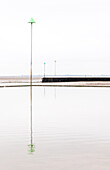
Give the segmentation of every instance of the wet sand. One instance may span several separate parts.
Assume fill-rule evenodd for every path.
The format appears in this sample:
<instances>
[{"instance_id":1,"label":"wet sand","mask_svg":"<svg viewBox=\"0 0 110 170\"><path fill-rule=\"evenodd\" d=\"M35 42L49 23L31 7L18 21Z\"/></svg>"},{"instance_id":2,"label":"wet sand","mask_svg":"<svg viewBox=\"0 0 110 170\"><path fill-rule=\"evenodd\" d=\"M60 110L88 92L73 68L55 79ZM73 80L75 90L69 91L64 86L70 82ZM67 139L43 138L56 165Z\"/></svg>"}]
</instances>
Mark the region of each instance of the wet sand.
<instances>
[{"instance_id":1,"label":"wet sand","mask_svg":"<svg viewBox=\"0 0 110 170\"><path fill-rule=\"evenodd\" d=\"M110 82L104 82L106 81L99 82L94 81L90 82L69 82L55 83L41 83L45 86L58 86L61 87L59 86L68 87L110 87Z\"/></svg>"},{"instance_id":2,"label":"wet sand","mask_svg":"<svg viewBox=\"0 0 110 170\"><path fill-rule=\"evenodd\" d=\"M58 83L60 82L56 83L43 83L42 84L41 79L36 79L38 80L33 80L33 82L32 86L36 86L51 87L110 87L110 82L95 82L97 81L93 82L62 82ZM0 82L0 87L26 87L30 86L30 81L28 80L29 81L25 80L27 81L21 80L23 81L11 80L12 81L5 80L7 81Z\"/></svg>"}]
</instances>

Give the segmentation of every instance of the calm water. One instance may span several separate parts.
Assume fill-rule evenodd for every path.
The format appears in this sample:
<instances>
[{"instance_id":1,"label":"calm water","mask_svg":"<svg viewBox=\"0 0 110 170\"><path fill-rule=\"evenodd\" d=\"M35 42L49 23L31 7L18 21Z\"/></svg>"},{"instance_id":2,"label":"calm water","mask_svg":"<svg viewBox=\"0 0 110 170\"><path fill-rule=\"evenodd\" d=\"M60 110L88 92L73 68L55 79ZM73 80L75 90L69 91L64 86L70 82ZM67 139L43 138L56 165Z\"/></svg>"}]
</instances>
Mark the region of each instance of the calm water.
<instances>
[{"instance_id":1,"label":"calm water","mask_svg":"<svg viewBox=\"0 0 110 170\"><path fill-rule=\"evenodd\" d=\"M48 170L90 170L110 170L110 88L80 88L62 87L58 88L50 87L33 87L33 131L32 138L34 146L31 151L30 143L31 145L30 117L30 91L29 87L23 88L1 88L0 91L0 169L3 170Z\"/></svg>"}]
</instances>

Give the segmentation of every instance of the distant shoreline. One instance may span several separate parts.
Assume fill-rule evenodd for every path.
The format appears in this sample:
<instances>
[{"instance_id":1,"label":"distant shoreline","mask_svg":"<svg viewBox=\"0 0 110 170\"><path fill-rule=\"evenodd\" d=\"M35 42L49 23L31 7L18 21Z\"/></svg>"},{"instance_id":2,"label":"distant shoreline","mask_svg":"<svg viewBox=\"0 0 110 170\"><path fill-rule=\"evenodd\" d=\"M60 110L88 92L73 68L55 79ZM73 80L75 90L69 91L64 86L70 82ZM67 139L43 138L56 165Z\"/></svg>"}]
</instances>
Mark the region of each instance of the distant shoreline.
<instances>
[{"instance_id":1,"label":"distant shoreline","mask_svg":"<svg viewBox=\"0 0 110 170\"><path fill-rule=\"evenodd\" d=\"M65 76L61 77L53 76L49 77L37 76L33 76L32 83L33 86L50 87L110 87L110 77L79 77L69 77ZM30 76L0 76L0 87L26 87L30 86Z\"/></svg>"}]
</instances>

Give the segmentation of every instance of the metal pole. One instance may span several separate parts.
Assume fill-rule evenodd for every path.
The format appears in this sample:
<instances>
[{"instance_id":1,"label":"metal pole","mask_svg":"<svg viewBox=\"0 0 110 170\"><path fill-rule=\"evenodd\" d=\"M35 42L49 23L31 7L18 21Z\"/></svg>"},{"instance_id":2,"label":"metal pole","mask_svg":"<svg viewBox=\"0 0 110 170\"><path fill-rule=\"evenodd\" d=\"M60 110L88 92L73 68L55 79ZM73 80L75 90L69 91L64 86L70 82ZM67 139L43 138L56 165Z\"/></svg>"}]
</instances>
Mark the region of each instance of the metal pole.
<instances>
[{"instance_id":1,"label":"metal pole","mask_svg":"<svg viewBox=\"0 0 110 170\"><path fill-rule=\"evenodd\" d=\"M56 75L56 60L54 61L55 63L55 77Z\"/></svg>"},{"instance_id":2,"label":"metal pole","mask_svg":"<svg viewBox=\"0 0 110 170\"><path fill-rule=\"evenodd\" d=\"M31 115L30 119L31 123L30 121L31 127L31 146L33 142L32 137L32 22L31 24L31 62L30 75L30 96L31 106L30 110L31 108Z\"/></svg>"},{"instance_id":3,"label":"metal pole","mask_svg":"<svg viewBox=\"0 0 110 170\"><path fill-rule=\"evenodd\" d=\"M55 77L56 75L56 61L55 63Z\"/></svg>"},{"instance_id":4,"label":"metal pole","mask_svg":"<svg viewBox=\"0 0 110 170\"><path fill-rule=\"evenodd\" d=\"M34 152L33 145L34 147L33 142L33 133L32 129L33 131L32 126L32 24L36 22L32 19L34 18L31 18L29 22L27 22L31 24L31 57L30 70L30 124L31 136L31 140L30 143L31 141L30 147L31 145L30 149L30 152Z\"/></svg>"},{"instance_id":5,"label":"metal pole","mask_svg":"<svg viewBox=\"0 0 110 170\"><path fill-rule=\"evenodd\" d=\"M45 63L44 65L44 78L45 76Z\"/></svg>"},{"instance_id":6,"label":"metal pole","mask_svg":"<svg viewBox=\"0 0 110 170\"><path fill-rule=\"evenodd\" d=\"M45 76L45 67L46 63L44 61L44 78Z\"/></svg>"}]
</instances>

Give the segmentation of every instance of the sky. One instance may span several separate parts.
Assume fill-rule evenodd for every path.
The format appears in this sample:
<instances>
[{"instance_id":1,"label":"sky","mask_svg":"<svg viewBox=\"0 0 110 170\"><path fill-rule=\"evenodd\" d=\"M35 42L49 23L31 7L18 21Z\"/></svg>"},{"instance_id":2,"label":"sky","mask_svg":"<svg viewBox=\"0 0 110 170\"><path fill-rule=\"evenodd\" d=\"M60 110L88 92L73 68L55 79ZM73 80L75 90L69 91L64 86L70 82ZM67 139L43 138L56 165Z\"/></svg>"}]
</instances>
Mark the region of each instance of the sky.
<instances>
[{"instance_id":1,"label":"sky","mask_svg":"<svg viewBox=\"0 0 110 170\"><path fill-rule=\"evenodd\" d=\"M43 0L18 0L20 1L12 0L5 0L0 2L0 69L0 76L15 75L30 75L30 69L31 47L30 49L31 26L28 22L31 17L37 22L33 26L33 75L44 75L44 62L46 62L45 75L54 75L55 65L54 60L56 60L56 69L57 75L110 75L110 0Z\"/></svg>"}]
</instances>

